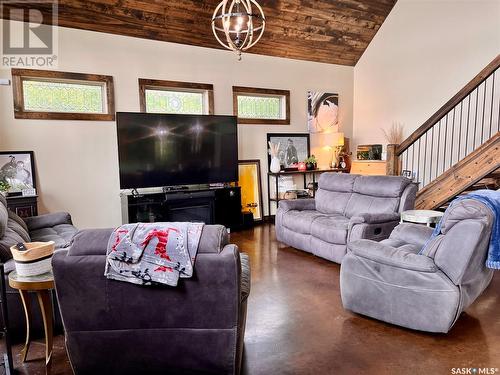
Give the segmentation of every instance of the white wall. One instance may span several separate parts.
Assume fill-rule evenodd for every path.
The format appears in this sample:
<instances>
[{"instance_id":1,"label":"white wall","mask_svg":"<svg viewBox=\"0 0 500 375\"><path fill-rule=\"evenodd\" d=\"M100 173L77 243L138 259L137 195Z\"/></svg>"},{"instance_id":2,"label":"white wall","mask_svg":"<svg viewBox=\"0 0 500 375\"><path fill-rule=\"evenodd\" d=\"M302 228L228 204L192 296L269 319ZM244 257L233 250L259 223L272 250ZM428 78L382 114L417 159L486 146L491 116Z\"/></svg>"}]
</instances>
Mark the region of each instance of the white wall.
<instances>
[{"instance_id":1,"label":"white wall","mask_svg":"<svg viewBox=\"0 0 500 375\"><path fill-rule=\"evenodd\" d=\"M232 114L232 85L238 85L291 90L291 126L242 125L238 126L240 159L260 159L263 177L264 206L267 207L267 165L266 132L307 132L306 93L309 89L339 92L340 98L342 129L349 137L352 133L353 91L353 67L348 67L245 54L241 63L229 52L71 29L59 28L59 65L57 70L112 75L115 81L116 111L139 111L138 78L148 78L198 82L215 84L215 114ZM41 213L67 209L71 213L77 226L81 228L114 226L121 223L116 132L115 122L105 122L46 120L15 120L13 114L12 87L0 86L0 150L35 150ZM0 69L0 78L10 78L10 71Z\"/></svg>"},{"instance_id":2,"label":"white wall","mask_svg":"<svg viewBox=\"0 0 500 375\"><path fill-rule=\"evenodd\" d=\"M354 72L354 145L366 143L386 143L380 128L389 128L394 121L405 124L405 137L409 135L425 121L500 53L500 0L399 0L356 66Z\"/></svg>"}]
</instances>

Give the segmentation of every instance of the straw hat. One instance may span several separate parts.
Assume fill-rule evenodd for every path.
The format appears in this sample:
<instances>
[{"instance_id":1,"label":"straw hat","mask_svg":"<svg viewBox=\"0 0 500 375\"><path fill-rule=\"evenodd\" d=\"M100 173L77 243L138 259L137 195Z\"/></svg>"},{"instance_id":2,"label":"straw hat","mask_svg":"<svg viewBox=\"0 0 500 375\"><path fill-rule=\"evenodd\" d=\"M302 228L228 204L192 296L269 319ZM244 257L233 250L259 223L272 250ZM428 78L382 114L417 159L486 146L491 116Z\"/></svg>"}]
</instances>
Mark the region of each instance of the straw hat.
<instances>
[{"instance_id":1,"label":"straw hat","mask_svg":"<svg viewBox=\"0 0 500 375\"><path fill-rule=\"evenodd\" d=\"M25 243L27 250L23 251L18 250L16 245L10 248L15 262L17 274L21 276L33 276L42 274L51 271L51 259L54 252L54 241L47 242L39 242Z\"/></svg>"}]
</instances>

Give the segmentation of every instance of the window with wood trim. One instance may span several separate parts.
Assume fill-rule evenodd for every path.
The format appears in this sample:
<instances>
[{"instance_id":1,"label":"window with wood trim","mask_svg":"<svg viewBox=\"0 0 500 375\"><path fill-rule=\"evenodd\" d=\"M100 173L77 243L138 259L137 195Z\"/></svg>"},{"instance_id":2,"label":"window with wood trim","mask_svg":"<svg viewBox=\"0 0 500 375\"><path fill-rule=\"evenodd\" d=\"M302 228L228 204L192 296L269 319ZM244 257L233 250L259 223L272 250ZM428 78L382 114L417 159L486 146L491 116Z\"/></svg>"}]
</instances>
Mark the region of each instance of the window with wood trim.
<instances>
[{"instance_id":1,"label":"window with wood trim","mask_svg":"<svg viewBox=\"0 0 500 375\"><path fill-rule=\"evenodd\" d=\"M207 84L159 80L143 79L139 79L140 108L142 112L155 113L186 114L214 114L213 85Z\"/></svg>"},{"instance_id":2,"label":"window with wood trim","mask_svg":"<svg viewBox=\"0 0 500 375\"><path fill-rule=\"evenodd\" d=\"M114 121L115 115L113 77L103 75L74 73L42 70L12 69L12 73L14 100L14 114L16 119L40 119Z\"/></svg>"},{"instance_id":3,"label":"window with wood trim","mask_svg":"<svg viewBox=\"0 0 500 375\"><path fill-rule=\"evenodd\" d=\"M267 89L233 86L233 109L234 115L238 117L238 124L254 124L277 125L290 125L290 91L284 90Z\"/></svg>"}]
</instances>

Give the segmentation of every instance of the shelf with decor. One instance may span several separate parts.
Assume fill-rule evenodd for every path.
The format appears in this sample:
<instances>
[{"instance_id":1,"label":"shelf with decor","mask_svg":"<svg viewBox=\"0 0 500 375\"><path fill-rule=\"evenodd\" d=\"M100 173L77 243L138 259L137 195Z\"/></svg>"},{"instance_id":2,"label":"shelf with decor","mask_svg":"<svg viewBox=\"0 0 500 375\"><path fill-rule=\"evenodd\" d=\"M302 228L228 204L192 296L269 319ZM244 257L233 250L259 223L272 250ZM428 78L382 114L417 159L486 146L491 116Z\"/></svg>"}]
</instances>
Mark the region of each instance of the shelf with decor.
<instances>
[{"instance_id":1,"label":"shelf with decor","mask_svg":"<svg viewBox=\"0 0 500 375\"><path fill-rule=\"evenodd\" d=\"M303 182L304 190L308 190L308 176L312 177L311 178L312 188L312 193L306 197L306 198L315 196L316 186L316 176L323 173L328 172L347 173L349 172L347 168L328 168L324 169L300 170L287 171L273 172L268 172L268 211L271 217L271 212L272 202L276 203L277 208L279 201L286 199L280 198L279 185L279 178L285 176L303 175ZM271 196L271 186L274 178L274 197Z\"/></svg>"}]
</instances>

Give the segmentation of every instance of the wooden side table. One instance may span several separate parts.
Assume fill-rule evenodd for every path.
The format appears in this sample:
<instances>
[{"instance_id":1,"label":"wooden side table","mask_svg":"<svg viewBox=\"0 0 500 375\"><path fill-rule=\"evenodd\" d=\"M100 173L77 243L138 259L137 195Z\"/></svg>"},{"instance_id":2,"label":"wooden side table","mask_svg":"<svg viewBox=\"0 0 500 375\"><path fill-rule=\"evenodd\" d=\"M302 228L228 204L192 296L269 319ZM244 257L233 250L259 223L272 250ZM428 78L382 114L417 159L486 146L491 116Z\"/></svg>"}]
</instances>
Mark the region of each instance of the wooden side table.
<instances>
[{"instance_id":1,"label":"wooden side table","mask_svg":"<svg viewBox=\"0 0 500 375\"><path fill-rule=\"evenodd\" d=\"M30 337L31 315L31 304L28 292L32 291L36 293L42 315L45 333L45 338L46 350L45 352L47 373L50 372L53 343L53 309L50 290L54 289L54 278L52 272L46 273L41 275L29 277L19 276L15 270L9 274L9 285L13 288L18 290L20 294L24 309L26 321L26 338L25 345L21 352L21 358L22 362L26 361L27 356L31 341Z\"/></svg>"},{"instance_id":2,"label":"wooden side table","mask_svg":"<svg viewBox=\"0 0 500 375\"><path fill-rule=\"evenodd\" d=\"M429 227L434 224L438 224L444 214L443 212L431 210L408 210L401 213L401 223L405 222L409 222L421 224L425 224Z\"/></svg>"}]
</instances>

